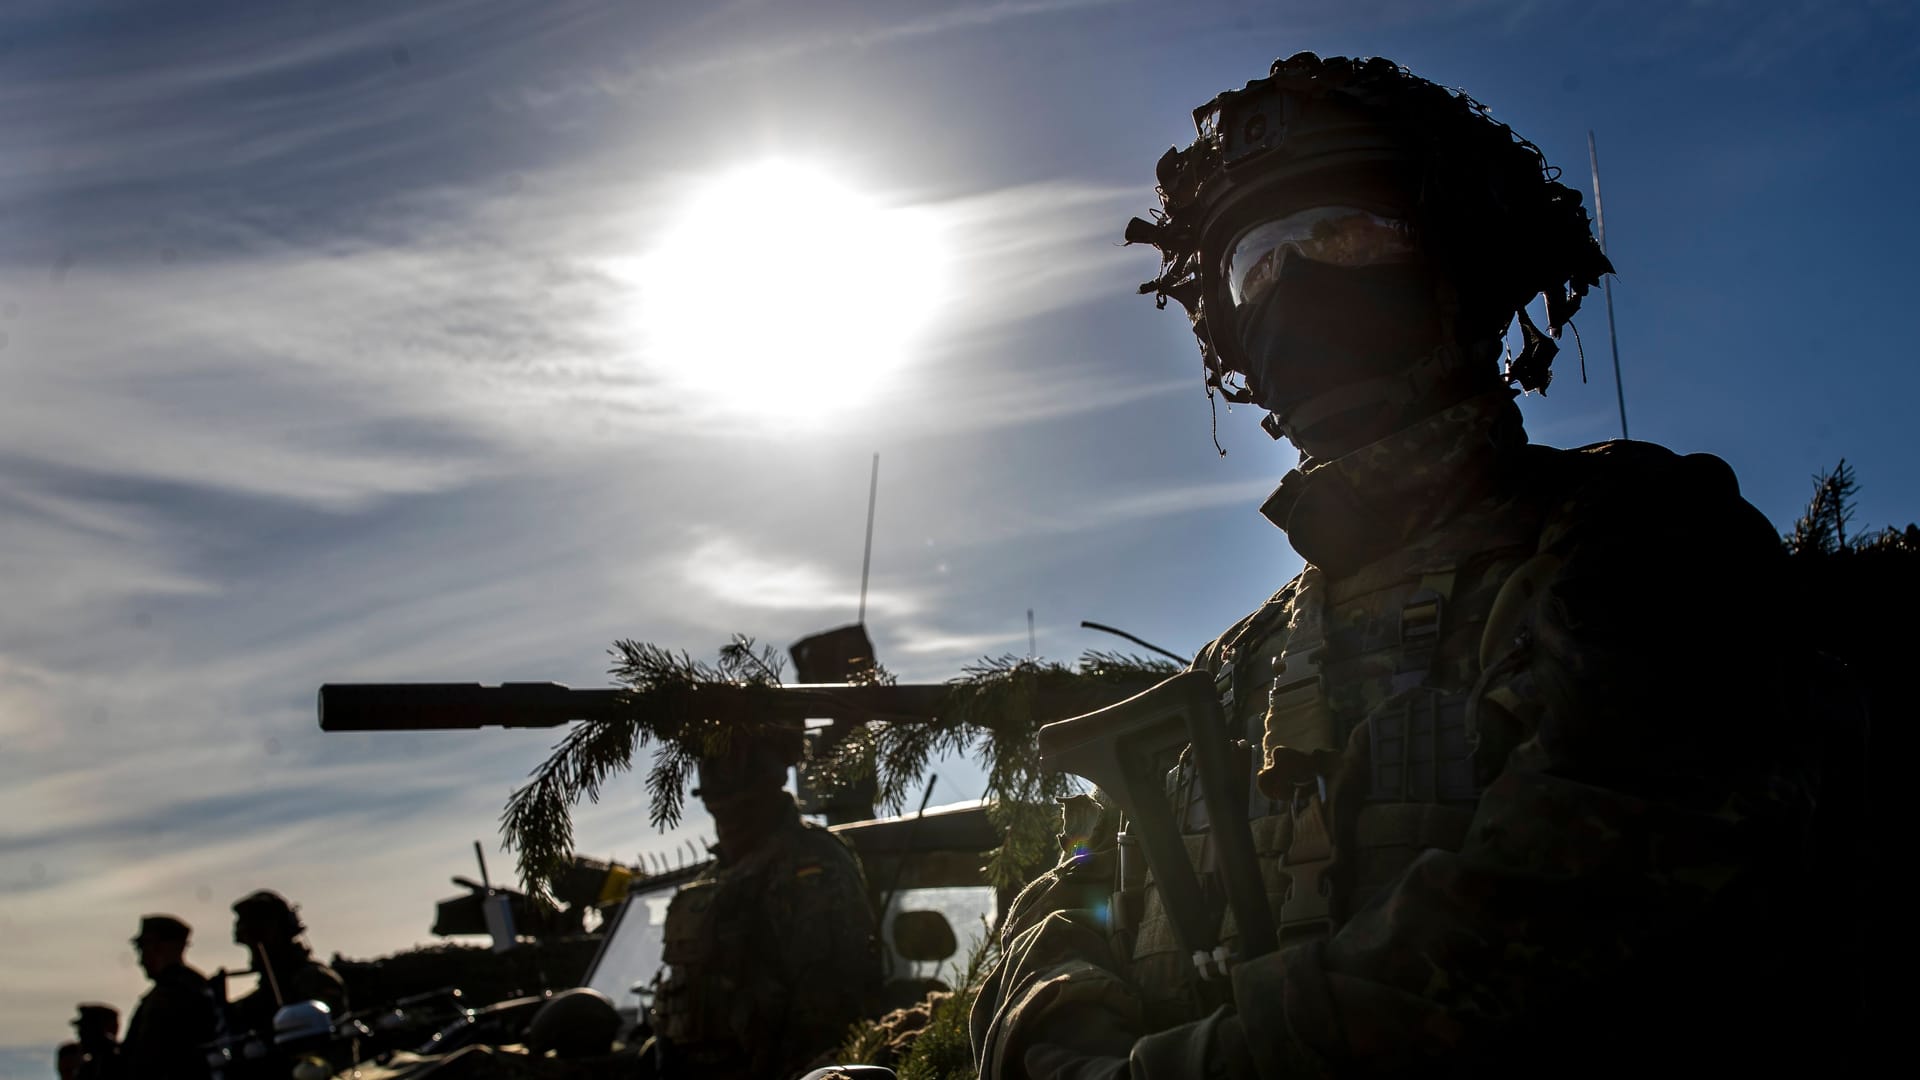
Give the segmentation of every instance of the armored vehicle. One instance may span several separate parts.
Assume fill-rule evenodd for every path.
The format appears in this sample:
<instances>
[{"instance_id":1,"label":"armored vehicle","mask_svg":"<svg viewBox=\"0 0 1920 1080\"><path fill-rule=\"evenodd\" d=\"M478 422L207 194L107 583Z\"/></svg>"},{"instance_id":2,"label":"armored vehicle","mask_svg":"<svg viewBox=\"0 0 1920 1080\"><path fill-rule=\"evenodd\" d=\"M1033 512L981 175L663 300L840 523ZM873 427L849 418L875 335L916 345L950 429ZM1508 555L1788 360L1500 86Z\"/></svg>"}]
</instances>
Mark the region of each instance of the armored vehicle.
<instances>
[{"instance_id":1,"label":"armored vehicle","mask_svg":"<svg viewBox=\"0 0 1920 1080\"><path fill-rule=\"evenodd\" d=\"M546 985L531 990L522 975L507 978L524 992L504 999L463 991L457 1016L410 1049L359 1057L358 1080L418 1075L463 1056L462 1073L495 1065L515 1076L562 1066L524 1051L537 1016L578 1015L581 1027L597 1026L601 1001L609 1003L621 1019L606 1072L631 1074L637 1063L624 1057L645 1035L647 1011L661 962L666 909L678 889L708 868L705 860L681 861L663 870L655 859L655 872L621 867L620 898L600 906L604 921L587 936L573 906L551 913L523 895L463 881L471 895L442 903L436 929L493 930L502 970L519 960L502 923L559 930L540 945L551 950L559 941L591 942L591 958L575 980L555 976L560 965L545 965ZM861 857L885 955L884 1011L911 1005L956 981L964 962L1013 897L986 884L982 865L1005 838L980 799L930 808L931 782L916 811L886 818L875 815L877 786L873 778L816 791L803 769L796 785L801 812L821 819ZM692 712L768 711L808 721L809 758L820 758L871 720L899 723L938 719L952 705L950 684L903 685L861 676L875 670L865 626L857 624L807 637L790 649L800 684L746 689L705 683L670 707ZM528 684L334 684L321 687L319 707L322 730L401 730L551 727L618 716L633 703L621 690L575 690L552 683ZM1120 701L1158 680L1144 675L1054 687L1034 708L1048 718L1064 717ZM597 1074L588 1060L566 1063L567 1072Z\"/></svg>"}]
</instances>

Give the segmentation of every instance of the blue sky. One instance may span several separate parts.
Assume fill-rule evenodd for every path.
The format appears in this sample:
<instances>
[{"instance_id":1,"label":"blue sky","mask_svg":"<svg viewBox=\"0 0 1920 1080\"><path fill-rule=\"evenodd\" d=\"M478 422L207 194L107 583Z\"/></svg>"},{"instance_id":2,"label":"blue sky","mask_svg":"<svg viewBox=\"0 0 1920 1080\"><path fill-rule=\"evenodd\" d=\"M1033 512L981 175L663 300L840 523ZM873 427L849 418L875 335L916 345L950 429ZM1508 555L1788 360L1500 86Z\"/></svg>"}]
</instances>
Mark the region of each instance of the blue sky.
<instances>
[{"instance_id":1,"label":"blue sky","mask_svg":"<svg viewBox=\"0 0 1920 1080\"><path fill-rule=\"evenodd\" d=\"M319 950L367 957L424 939L432 910L550 734L321 736L312 695L322 681L543 679L603 685L607 643L628 636L708 653L738 630L779 646L854 616L870 454L883 455L868 619L883 660L907 679L941 680L980 654L1026 651L1029 607L1045 656L1116 644L1077 625L1103 620L1180 650L1194 649L1295 572L1299 561L1253 509L1294 459L1243 410L1219 414L1224 460L1212 450L1196 352L1180 318L1132 295L1154 259L1116 242L1127 218L1150 207L1153 160L1191 137L1190 109L1293 51L1389 56L1484 101L1586 189L1586 131L1598 136L1632 434L1728 459L1753 503L1786 528L1819 470L1845 455L1860 473L1862 524L1920 517L1908 411L1920 392L1907 326L1920 219L1911 201L1920 35L1906 3L1146 3L1098 2L618 4L455 1L417 4L9 4L0 22L0 579L0 969L0 1075L45 1076L75 1000L135 1001L142 983L125 943L141 911L172 910L201 928L190 957L205 969L245 962L226 940L230 900L265 885L301 902ZM756 226L711 281L721 307L675 339L654 324L663 248L718 180L770 159L801 163L852 192L882 225L742 207ZM1591 384L1568 347L1550 396L1523 403L1536 441L1577 446L1619 434L1602 306L1581 316ZM723 345L774 299L834 334L752 378ZM767 408L744 390L880 341L887 347L839 385L832 408ZM633 782L582 815L582 847L615 858L676 842L650 833ZM793 253L865 252L864 272L755 276ZM906 297L923 318L888 338L873 296ZM951 767L938 799L977 796L977 776Z\"/></svg>"}]
</instances>

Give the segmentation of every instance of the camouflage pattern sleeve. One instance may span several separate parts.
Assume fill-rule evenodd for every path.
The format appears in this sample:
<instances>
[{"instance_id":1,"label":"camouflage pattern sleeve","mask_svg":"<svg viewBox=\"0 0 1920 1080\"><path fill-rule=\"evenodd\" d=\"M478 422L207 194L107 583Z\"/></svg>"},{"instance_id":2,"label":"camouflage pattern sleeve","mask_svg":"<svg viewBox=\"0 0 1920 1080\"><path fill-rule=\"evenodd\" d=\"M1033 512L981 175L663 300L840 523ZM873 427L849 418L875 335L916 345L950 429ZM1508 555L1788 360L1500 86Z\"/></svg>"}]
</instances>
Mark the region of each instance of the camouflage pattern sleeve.
<instances>
[{"instance_id":1,"label":"camouflage pattern sleeve","mask_svg":"<svg viewBox=\"0 0 1920 1080\"><path fill-rule=\"evenodd\" d=\"M975 998L970 1019L971 1034L982 1078L1096 1076L1087 1069L1123 1063L1129 1048L1143 1029L1140 1003L1126 976L1126 963L1111 950L1103 914L1117 879L1115 837L1117 814L1085 795L1063 800L1060 864L1021 891L1000 925L999 958Z\"/></svg>"},{"instance_id":2,"label":"camouflage pattern sleeve","mask_svg":"<svg viewBox=\"0 0 1920 1080\"><path fill-rule=\"evenodd\" d=\"M775 1059L755 1075L775 1076L804 1065L815 1056L840 1044L850 1026L869 1012L876 999L881 975L874 920L860 863L846 846L824 828L804 825L789 855L767 880L766 911L777 914L768 925L780 928L766 955L776 960L781 981L771 1018L779 1017Z\"/></svg>"},{"instance_id":3,"label":"camouflage pattern sleeve","mask_svg":"<svg viewBox=\"0 0 1920 1080\"><path fill-rule=\"evenodd\" d=\"M1483 740L1505 728L1514 747L1481 799L1460 851L1428 850L1326 942L1297 946L1240 966L1233 977L1237 1013L1171 1029L1135 1045L1132 1075L1321 1076L1484 1069L1630 1075L1657 1060L1662 1071L1711 1061L1721 1076L1758 1063L1781 1069L1767 1034L1807 1022L1809 1000L1821 991L1795 978L1796 955L1818 947L1819 928L1795 923L1809 908L1803 864L1811 779L1796 726L1806 722L1790 633L1778 631L1779 544L1766 520L1739 497L1732 472L1717 459L1625 446L1634 467L1597 468L1553 510L1534 561L1515 574L1483 641L1476 721Z\"/></svg>"}]
</instances>

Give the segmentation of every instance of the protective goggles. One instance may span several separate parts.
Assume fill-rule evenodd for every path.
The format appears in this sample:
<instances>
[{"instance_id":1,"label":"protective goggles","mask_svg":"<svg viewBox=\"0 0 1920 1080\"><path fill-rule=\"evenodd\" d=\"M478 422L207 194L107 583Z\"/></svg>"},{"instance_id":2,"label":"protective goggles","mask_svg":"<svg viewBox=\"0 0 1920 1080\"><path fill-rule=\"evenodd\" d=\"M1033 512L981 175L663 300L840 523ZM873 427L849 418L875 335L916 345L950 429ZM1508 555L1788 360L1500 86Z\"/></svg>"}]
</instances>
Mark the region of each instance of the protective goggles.
<instances>
[{"instance_id":1,"label":"protective goggles","mask_svg":"<svg viewBox=\"0 0 1920 1080\"><path fill-rule=\"evenodd\" d=\"M1350 268L1410 261L1416 254L1408 223L1351 207L1329 206L1305 209L1246 229L1234 240L1221 263L1231 303L1236 309L1259 301L1274 285L1287 253L1339 267Z\"/></svg>"}]
</instances>

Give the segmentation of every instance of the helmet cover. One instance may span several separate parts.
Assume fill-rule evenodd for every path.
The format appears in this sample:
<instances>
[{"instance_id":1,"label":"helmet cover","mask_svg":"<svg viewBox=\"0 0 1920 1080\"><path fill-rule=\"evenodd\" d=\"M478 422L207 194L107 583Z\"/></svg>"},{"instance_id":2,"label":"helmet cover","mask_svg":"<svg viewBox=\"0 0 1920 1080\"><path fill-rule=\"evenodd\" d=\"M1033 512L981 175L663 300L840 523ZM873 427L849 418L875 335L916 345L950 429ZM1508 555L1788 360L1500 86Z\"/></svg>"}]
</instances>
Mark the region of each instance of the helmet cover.
<instances>
[{"instance_id":1,"label":"helmet cover","mask_svg":"<svg viewBox=\"0 0 1920 1080\"><path fill-rule=\"evenodd\" d=\"M1544 390L1551 379L1551 348L1523 310L1544 293L1549 334L1556 338L1585 295L1612 267L1592 236L1580 193L1563 185L1538 150L1463 92L1443 88L1386 59L1325 58L1302 53L1273 64L1268 77L1221 94L1195 111L1196 141L1186 149L1169 149L1156 168L1161 209L1129 223L1124 240L1156 246L1161 255L1160 273L1139 291L1182 304L1201 348L1209 394L1218 389L1232 402L1253 400L1230 376L1249 374L1231 325L1246 284L1257 283L1262 244L1270 253L1287 247L1256 232L1288 222L1288 216L1320 210L1321 223L1342 222L1349 228L1322 236L1319 255L1299 249L1312 235L1294 237L1293 249L1313 260L1339 250L1333 239L1389 252L1393 230L1428 253L1460 295L1452 343L1493 339L1520 317L1528 346L1504 375L1523 390ZM1414 205L1404 208L1341 194L1383 189L1402 190Z\"/></svg>"}]
</instances>

